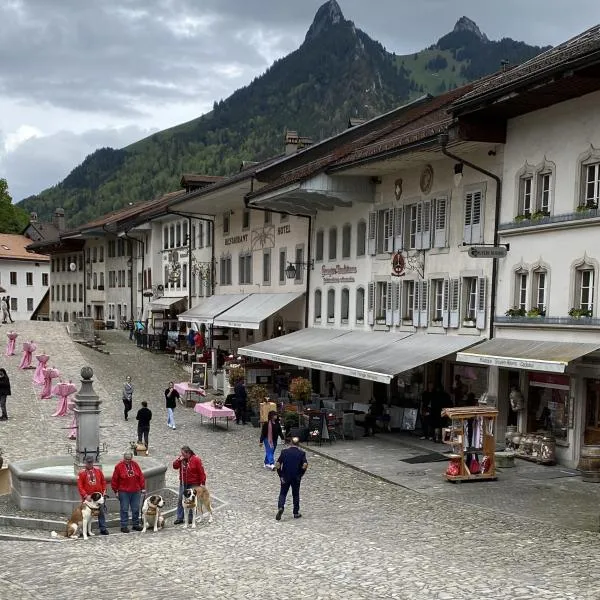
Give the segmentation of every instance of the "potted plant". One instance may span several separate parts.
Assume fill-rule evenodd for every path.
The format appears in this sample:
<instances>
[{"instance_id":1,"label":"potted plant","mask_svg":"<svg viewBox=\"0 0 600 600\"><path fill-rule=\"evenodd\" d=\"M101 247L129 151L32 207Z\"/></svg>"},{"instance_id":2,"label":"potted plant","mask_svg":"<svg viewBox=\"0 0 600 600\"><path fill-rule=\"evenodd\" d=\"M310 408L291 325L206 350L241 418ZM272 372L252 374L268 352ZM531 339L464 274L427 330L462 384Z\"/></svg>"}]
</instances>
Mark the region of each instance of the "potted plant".
<instances>
[{"instance_id":1,"label":"potted plant","mask_svg":"<svg viewBox=\"0 0 600 600\"><path fill-rule=\"evenodd\" d=\"M302 403L308 402L311 398L312 388L311 382L307 379L302 377L299 377L292 379L289 385L289 393L293 399L297 402Z\"/></svg>"},{"instance_id":2,"label":"potted plant","mask_svg":"<svg viewBox=\"0 0 600 600\"><path fill-rule=\"evenodd\" d=\"M575 307L572 307L569 311L569 316L577 319L587 317L591 317L592 315L591 311L588 309L579 308Z\"/></svg>"},{"instance_id":3,"label":"potted plant","mask_svg":"<svg viewBox=\"0 0 600 600\"><path fill-rule=\"evenodd\" d=\"M245 376L245 369L240 365L232 365L228 370L228 379L230 386L234 386L239 379L243 379Z\"/></svg>"},{"instance_id":4,"label":"potted plant","mask_svg":"<svg viewBox=\"0 0 600 600\"><path fill-rule=\"evenodd\" d=\"M528 211L521 214L518 214L514 219L516 223L519 223L526 220L529 220L531 215Z\"/></svg>"},{"instance_id":5,"label":"potted plant","mask_svg":"<svg viewBox=\"0 0 600 600\"><path fill-rule=\"evenodd\" d=\"M505 315L512 318L520 317L524 317L527 314L525 309L523 308L512 307L505 312Z\"/></svg>"},{"instance_id":6,"label":"potted plant","mask_svg":"<svg viewBox=\"0 0 600 600\"><path fill-rule=\"evenodd\" d=\"M577 212L579 213L586 212L589 210L594 210L598 208L598 203L597 203L592 200L588 200L583 203L577 206L576 211Z\"/></svg>"},{"instance_id":7,"label":"potted plant","mask_svg":"<svg viewBox=\"0 0 600 600\"><path fill-rule=\"evenodd\" d=\"M466 318L464 319L463 320L463 326L466 327L475 327L476 321L474 318Z\"/></svg>"},{"instance_id":8,"label":"potted plant","mask_svg":"<svg viewBox=\"0 0 600 600\"><path fill-rule=\"evenodd\" d=\"M299 413L292 411L285 411L283 414L283 426L286 436L289 436L291 430L299 427Z\"/></svg>"},{"instance_id":9,"label":"potted plant","mask_svg":"<svg viewBox=\"0 0 600 600\"><path fill-rule=\"evenodd\" d=\"M533 214L531 218L534 220L539 220L545 217L549 217L551 213L547 210L538 210L533 213Z\"/></svg>"},{"instance_id":10,"label":"potted plant","mask_svg":"<svg viewBox=\"0 0 600 600\"><path fill-rule=\"evenodd\" d=\"M545 310L538 307L534 307L528 311L527 312L527 317L532 318L544 317L545 315Z\"/></svg>"},{"instance_id":11,"label":"potted plant","mask_svg":"<svg viewBox=\"0 0 600 600\"><path fill-rule=\"evenodd\" d=\"M432 319L432 323L435 325L441 325L443 322L443 318L441 317L437 317Z\"/></svg>"}]
</instances>

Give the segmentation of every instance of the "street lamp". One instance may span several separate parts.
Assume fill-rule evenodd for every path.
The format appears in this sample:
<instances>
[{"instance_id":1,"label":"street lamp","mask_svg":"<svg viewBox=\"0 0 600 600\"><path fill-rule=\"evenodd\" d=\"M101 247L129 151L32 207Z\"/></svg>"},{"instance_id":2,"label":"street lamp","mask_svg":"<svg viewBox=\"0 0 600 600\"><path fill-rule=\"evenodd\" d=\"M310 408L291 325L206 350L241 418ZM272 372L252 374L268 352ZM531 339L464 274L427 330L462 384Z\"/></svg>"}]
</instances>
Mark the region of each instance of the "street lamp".
<instances>
[{"instance_id":1,"label":"street lamp","mask_svg":"<svg viewBox=\"0 0 600 600\"><path fill-rule=\"evenodd\" d=\"M296 279L297 275L297 268L304 268L308 269L313 270L314 266L314 261L313 260L306 262L288 263L288 267L285 270L285 272L287 279Z\"/></svg>"}]
</instances>

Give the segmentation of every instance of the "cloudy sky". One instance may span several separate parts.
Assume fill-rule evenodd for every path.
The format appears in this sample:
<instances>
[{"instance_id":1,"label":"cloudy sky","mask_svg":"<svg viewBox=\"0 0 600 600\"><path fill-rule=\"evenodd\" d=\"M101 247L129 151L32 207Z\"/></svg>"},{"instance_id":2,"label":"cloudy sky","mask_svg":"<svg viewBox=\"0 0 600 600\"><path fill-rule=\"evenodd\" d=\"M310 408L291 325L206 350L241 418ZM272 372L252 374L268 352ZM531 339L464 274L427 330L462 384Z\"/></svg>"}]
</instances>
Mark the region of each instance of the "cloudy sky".
<instances>
[{"instance_id":1,"label":"cloudy sky","mask_svg":"<svg viewBox=\"0 0 600 600\"><path fill-rule=\"evenodd\" d=\"M60 181L93 150L103 146L122 147L157 130L188 121L211 109L213 101L222 99L263 72L276 59L299 47L322 0L0 0L0 177L6 177L15 202ZM506 0L499 2L476 0L338 0L344 15L391 51L402 54L418 51L451 30L456 20L463 14L473 19L490 39L509 37L537 45L557 44L599 22L598 0Z\"/></svg>"}]
</instances>

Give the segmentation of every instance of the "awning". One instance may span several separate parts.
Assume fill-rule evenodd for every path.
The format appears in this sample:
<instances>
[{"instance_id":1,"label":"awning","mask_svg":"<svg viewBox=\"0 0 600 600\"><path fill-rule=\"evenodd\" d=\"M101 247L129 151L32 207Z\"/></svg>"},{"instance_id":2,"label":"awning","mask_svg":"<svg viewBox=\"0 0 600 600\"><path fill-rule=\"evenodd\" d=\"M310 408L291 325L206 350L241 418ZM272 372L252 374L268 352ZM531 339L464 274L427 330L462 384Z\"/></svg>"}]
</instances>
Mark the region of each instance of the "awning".
<instances>
[{"instance_id":1,"label":"awning","mask_svg":"<svg viewBox=\"0 0 600 600\"><path fill-rule=\"evenodd\" d=\"M153 300L150 304L151 310L160 311L165 310L169 308L175 304L187 298L185 296L181 297L168 297L164 296Z\"/></svg>"},{"instance_id":2,"label":"awning","mask_svg":"<svg viewBox=\"0 0 600 600\"><path fill-rule=\"evenodd\" d=\"M178 315L178 320L184 322L198 322L211 323L219 315L247 298L249 294L224 294L220 295L214 295L204 299L190 309Z\"/></svg>"},{"instance_id":3,"label":"awning","mask_svg":"<svg viewBox=\"0 0 600 600\"><path fill-rule=\"evenodd\" d=\"M376 332L320 328L308 328L280 337L264 341L238 349L238 354L309 368L323 370L368 380L389 383L395 375L466 348L474 343L472 338L444 335Z\"/></svg>"},{"instance_id":4,"label":"awning","mask_svg":"<svg viewBox=\"0 0 600 600\"><path fill-rule=\"evenodd\" d=\"M586 343L564 342L541 341L495 338L495 339L484 342L466 351L457 353L457 361L474 364L540 371L564 373L569 362L582 356L600 349L600 343Z\"/></svg>"},{"instance_id":5,"label":"awning","mask_svg":"<svg viewBox=\"0 0 600 600\"><path fill-rule=\"evenodd\" d=\"M304 295L304 292L295 292L293 293L256 293L251 295L219 315L214 322L214 326L253 329L259 329L262 321Z\"/></svg>"}]
</instances>

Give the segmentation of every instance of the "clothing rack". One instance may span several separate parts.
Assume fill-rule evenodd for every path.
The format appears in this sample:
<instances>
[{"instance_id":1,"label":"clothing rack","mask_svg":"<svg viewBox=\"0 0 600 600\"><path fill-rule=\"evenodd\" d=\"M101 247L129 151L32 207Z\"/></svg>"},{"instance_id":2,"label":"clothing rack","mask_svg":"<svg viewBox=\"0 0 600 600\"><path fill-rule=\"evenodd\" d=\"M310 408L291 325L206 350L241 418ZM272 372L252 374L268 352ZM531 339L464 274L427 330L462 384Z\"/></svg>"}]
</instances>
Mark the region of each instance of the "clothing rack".
<instances>
[{"instance_id":1,"label":"clothing rack","mask_svg":"<svg viewBox=\"0 0 600 600\"><path fill-rule=\"evenodd\" d=\"M441 415L451 420L451 426L443 429L442 438L444 443L452 447L452 453L449 457L450 461L445 476L448 481L457 482L468 480L496 480L495 449L496 445L494 433L498 410L494 408L482 406L443 408Z\"/></svg>"}]
</instances>

